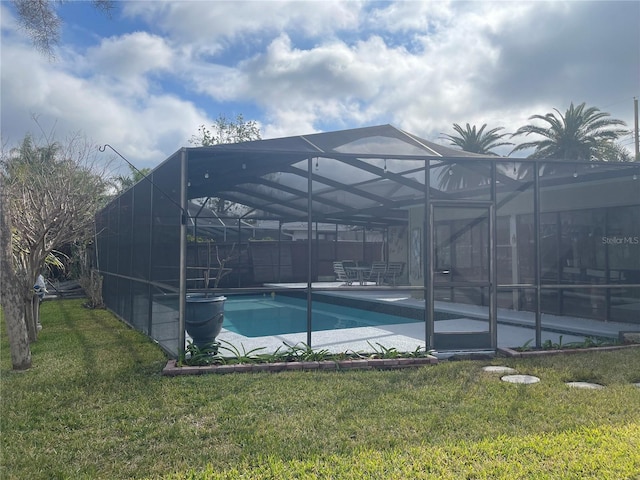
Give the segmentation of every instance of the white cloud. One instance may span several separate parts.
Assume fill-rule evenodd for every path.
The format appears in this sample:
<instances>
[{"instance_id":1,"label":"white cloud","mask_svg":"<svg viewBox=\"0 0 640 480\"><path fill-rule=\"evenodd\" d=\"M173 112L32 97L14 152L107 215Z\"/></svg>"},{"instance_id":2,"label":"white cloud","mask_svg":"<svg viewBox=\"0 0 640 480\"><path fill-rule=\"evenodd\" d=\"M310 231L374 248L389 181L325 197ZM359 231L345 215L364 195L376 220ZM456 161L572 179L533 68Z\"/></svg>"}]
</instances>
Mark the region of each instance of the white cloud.
<instances>
[{"instance_id":1,"label":"white cloud","mask_svg":"<svg viewBox=\"0 0 640 480\"><path fill-rule=\"evenodd\" d=\"M363 2L356 1L296 1L262 1L168 2L155 1L151 2L127 2L124 6L126 15L145 19L147 23L156 25L164 32L182 43L189 43L201 46L213 42L225 46L234 41L253 43L259 43L262 35L275 35L283 31L303 32L307 37L324 37L337 31L358 28L359 12ZM219 51L217 47L209 51Z\"/></svg>"},{"instance_id":2,"label":"white cloud","mask_svg":"<svg viewBox=\"0 0 640 480\"><path fill-rule=\"evenodd\" d=\"M108 82L96 82L94 78L84 78L65 70L65 64L50 62L27 45L2 45L2 64L12 66L1 71L2 102L2 134L3 140L15 145L26 133L37 131L40 127L33 122L34 115L47 134L52 128L61 138L78 131L97 143L109 143L141 166L153 166L172 152L186 144L199 125L208 122L206 115L189 102L180 99L170 94L124 97L117 94L118 88Z\"/></svg>"},{"instance_id":3,"label":"white cloud","mask_svg":"<svg viewBox=\"0 0 640 480\"><path fill-rule=\"evenodd\" d=\"M380 36L373 36L351 45L335 40L306 49L295 48L288 36L283 34L272 42L264 52L238 64L235 69L228 69L227 76L220 83L229 87L225 92L225 98L252 98L275 117L279 110L302 112L307 118L312 111L318 120L361 124L373 121L392 121L403 126L415 126L420 123L422 132L440 117L467 109L472 102L477 72L495 57L495 52L483 42L472 43L464 52L451 52L456 48L445 39L438 43L427 44L421 53L411 53L403 46L389 47Z\"/></svg>"},{"instance_id":4,"label":"white cloud","mask_svg":"<svg viewBox=\"0 0 640 480\"><path fill-rule=\"evenodd\" d=\"M452 7L452 2L437 0L435 1L405 2L383 3L379 4L373 2L370 14L364 23L371 29L383 29L389 32L413 32L434 33L447 26L455 16Z\"/></svg>"},{"instance_id":5,"label":"white cloud","mask_svg":"<svg viewBox=\"0 0 640 480\"><path fill-rule=\"evenodd\" d=\"M92 63L95 70L103 71L117 77L130 77L142 75L146 73L170 68L173 58L173 52L162 37L144 32L136 32L129 34L103 39L99 46L91 48L86 52L87 60Z\"/></svg>"},{"instance_id":6,"label":"white cloud","mask_svg":"<svg viewBox=\"0 0 640 480\"><path fill-rule=\"evenodd\" d=\"M449 4L424 4L420 2L402 2L383 9L374 9L371 18L360 20L372 27L376 24L389 27L389 32L414 29L404 44L397 39L373 34L354 41L344 41L334 36L309 46L297 46L287 33L281 33L262 50L229 66L198 63L191 78L197 90L224 102L250 98L264 109L268 118L271 132L284 132L286 128L274 124L275 119L297 127L296 134L302 126L316 127L331 123L343 126L391 122L415 132L433 135L451 125L451 117L481 111L481 102L477 98L478 87L484 84L482 73L497 63L500 50L487 39L487 32L495 31L506 21L526 10L519 6L492 12L490 8L484 10L454 11ZM405 21L401 28L397 22L399 18L414 19ZM301 121L292 120L297 111Z\"/></svg>"},{"instance_id":7,"label":"white cloud","mask_svg":"<svg viewBox=\"0 0 640 480\"><path fill-rule=\"evenodd\" d=\"M305 2L122 2L126 21L133 25L131 30L107 36L92 48L69 44L61 47L58 62L50 62L33 50L2 4L2 135L15 141L34 128L31 113L67 132L81 130L98 142L112 144L139 166L153 166L187 142L201 124L209 125L221 113L233 118L238 112L261 123L263 138L388 123L435 141L441 133L451 133L452 123L503 126L510 132L523 125L531 114L566 109L570 102L588 102L632 124L632 97L639 93L640 49L637 32L640 4L632 2Z\"/></svg>"}]
</instances>

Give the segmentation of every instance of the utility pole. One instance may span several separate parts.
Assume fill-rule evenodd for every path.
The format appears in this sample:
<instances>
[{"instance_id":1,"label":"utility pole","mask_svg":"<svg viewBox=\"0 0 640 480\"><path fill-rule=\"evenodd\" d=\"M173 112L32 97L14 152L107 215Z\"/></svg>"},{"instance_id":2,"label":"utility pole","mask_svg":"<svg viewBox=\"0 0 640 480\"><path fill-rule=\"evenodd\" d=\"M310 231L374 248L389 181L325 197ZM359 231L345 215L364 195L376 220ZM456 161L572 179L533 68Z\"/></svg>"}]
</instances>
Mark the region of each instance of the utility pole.
<instances>
[{"instance_id":1,"label":"utility pole","mask_svg":"<svg viewBox=\"0 0 640 480\"><path fill-rule=\"evenodd\" d=\"M634 107L635 129L635 161L640 161L640 149L639 130L638 107L638 98L634 96Z\"/></svg>"}]
</instances>

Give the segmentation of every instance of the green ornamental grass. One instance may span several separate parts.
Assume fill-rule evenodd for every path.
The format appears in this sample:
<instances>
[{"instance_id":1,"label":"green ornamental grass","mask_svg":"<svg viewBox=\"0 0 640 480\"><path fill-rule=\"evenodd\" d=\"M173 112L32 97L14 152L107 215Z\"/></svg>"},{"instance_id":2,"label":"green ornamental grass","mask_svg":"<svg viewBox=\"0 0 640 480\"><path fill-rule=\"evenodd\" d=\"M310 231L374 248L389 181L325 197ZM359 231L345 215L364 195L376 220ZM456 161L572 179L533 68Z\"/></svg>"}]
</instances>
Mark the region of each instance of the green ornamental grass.
<instances>
[{"instance_id":1,"label":"green ornamental grass","mask_svg":"<svg viewBox=\"0 0 640 480\"><path fill-rule=\"evenodd\" d=\"M167 359L160 349L143 335L127 327L107 311L84 309L82 299L42 303L43 330L32 348L34 368L22 373L12 371L3 321L1 345L1 479L237 479L299 479L516 478L547 479L566 478L631 479L640 477L640 389L632 384L640 381L640 348L521 359L496 358L489 361L453 361L419 368L390 371L321 371L163 377L160 373ZM486 364L509 365L520 373L540 376L540 384L516 385L501 382L498 375L481 372ZM571 389L564 384L569 381L589 381L606 385L602 390Z\"/></svg>"}]
</instances>

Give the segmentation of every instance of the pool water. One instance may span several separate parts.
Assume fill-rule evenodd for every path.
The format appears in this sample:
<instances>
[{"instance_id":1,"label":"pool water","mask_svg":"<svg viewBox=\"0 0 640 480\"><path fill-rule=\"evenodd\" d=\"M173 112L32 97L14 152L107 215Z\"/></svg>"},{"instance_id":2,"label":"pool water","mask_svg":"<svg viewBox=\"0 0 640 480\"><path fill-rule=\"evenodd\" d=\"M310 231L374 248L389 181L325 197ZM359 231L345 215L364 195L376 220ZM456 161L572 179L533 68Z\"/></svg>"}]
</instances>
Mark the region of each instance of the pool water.
<instances>
[{"instance_id":1,"label":"pool water","mask_svg":"<svg viewBox=\"0 0 640 480\"><path fill-rule=\"evenodd\" d=\"M274 297L266 296L247 296L229 297L225 303L225 311L223 328L247 337L271 336L290 333L301 333L307 331L307 304L306 299L278 295ZM414 319L339 305L335 305L323 302L312 301L312 331L318 331L353 328L419 322Z\"/></svg>"}]
</instances>

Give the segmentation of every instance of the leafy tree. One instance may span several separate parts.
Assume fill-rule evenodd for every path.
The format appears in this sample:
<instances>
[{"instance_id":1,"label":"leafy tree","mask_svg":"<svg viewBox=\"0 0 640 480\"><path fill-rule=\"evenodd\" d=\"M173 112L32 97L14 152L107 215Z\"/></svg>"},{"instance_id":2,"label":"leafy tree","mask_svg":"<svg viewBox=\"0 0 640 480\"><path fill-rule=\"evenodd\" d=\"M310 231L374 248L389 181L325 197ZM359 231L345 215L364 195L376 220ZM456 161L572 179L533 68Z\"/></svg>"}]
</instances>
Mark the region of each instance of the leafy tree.
<instances>
[{"instance_id":1,"label":"leafy tree","mask_svg":"<svg viewBox=\"0 0 640 480\"><path fill-rule=\"evenodd\" d=\"M203 125L198 128L198 134L193 136L189 141L192 145L199 146L211 146L221 144L237 143L249 141L260 140L261 136L257 122L252 120L245 121L242 114L238 114L235 120L229 120L224 115L220 114L213 124L210 130ZM213 198L208 201L210 207L214 209L218 214L225 214L234 209L237 209L238 205L220 198Z\"/></svg>"},{"instance_id":2,"label":"leafy tree","mask_svg":"<svg viewBox=\"0 0 640 480\"><path fill-rule=\"evenodd\" d=\"M53 57L53 52L60 40L60 30L62 22L56 12L56 4L60 4L64 0L12 0L16 10L18 21L21 27L24 28L31 39L35 48L43 53ZM112 0L91 0L94 7L110 15L114 5Z\"/></svg>"},{"instance_id":3,"label":"leafy tree","mask_svg":"<svg viewBox=\"0 0 640 480\"><path fill-rule=\"evenodd\" d=\"M4 222L3 231L11 224L12 237L12 263L2 266L13 269L17 291L7 290L8 285L4 282L0 285L3 301L22 305L20 319L5 312L5 321L12 326L21 321L25 323L30 343L37 339L38 311L38 300L33 293L33 286L51 254L55 249L67 244L92 238L94 213L105 203L108 184L101 173L96 171L93 161L95 149L83 138L76 136L63 143L48 141L43 145L38 144L28 134L18 147L3 155L0 164L0 175L3 185L3 211L8 221Z\"/></svg>"},{"instance_id":4,"label":"leafy tree","mask_svg":"<svg viewBox=\"0 0 640 480\"><path fill-rule=\"evenodd\" d=\"M524 135L528 136L532 134L543 138L518 145L511 151L513 152L535 148L534 152L528 157L532 158L553 158L589 161L603 159L608 160L621 158L617 154L604 158L602 153L610 155L618 147L614 146L616 139L629 132L616 127L627 125L621 120L611 118L609 113L603 112L595 107L587 107L584 102L576 107L572 103L563 115L557 109L545 115L532 115L528 120L540 120L544 125L530 124L519 128L512 136Z\"/></svg>"},{"instance_id":5,"label":"leafy tree","mask_svg":"<svg viewBox=\"0 0 640 480\"><path fill-rule=\"evenodd\" d=\"M467 123L465 129L456 123L452 127L459 135L442 134L442 138L448 139L451 145L456 146L467 152L485 155L499 155L492 150L503 145L513 145L513 143L501 140L509 133L499 133L504 127L493 128L485 132L486 123L478 130L475 125ZM481 171L474 171L473 166L453 163L443 168L439 173L438 180L440 189L449 191L483 185L488 179L487 174Z\"/></svg>"}]
</instances>

